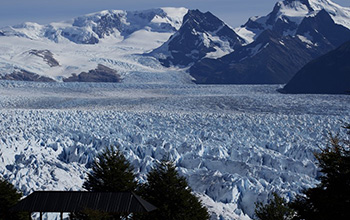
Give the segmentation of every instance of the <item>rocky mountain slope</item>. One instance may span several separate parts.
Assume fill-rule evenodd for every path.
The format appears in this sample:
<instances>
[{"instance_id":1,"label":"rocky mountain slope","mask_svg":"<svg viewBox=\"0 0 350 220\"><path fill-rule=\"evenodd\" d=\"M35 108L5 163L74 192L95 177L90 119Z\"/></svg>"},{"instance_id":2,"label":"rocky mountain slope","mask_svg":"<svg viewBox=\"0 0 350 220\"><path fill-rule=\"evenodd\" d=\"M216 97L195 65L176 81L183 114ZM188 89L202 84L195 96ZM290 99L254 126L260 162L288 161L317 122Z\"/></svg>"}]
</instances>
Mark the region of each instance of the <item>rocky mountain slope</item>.
<instances>
[{"instance_id":1,"label":"rocky mountain slope","mask_svg":"<svg viewBox=\"0 0 350 220\"><path fill-rule=\"evenodd\" d=\"M185 67L194 63L206 57L215 58L221 57L233 51L237 48L241 47L244 42L244 40L240 37L228 26L225 23L209 12L203 13L198 10L189 10L187 14L184 17L182 26L170 39L159 48L153 51L151 54L159 59L162 64L168 67L172 65Z\"/></svg>"},{"instance_id":2,"label":"rocky mountain slope","mask_svg":"<svg viewBox=\"0 0 350 220\"><path fill-rule=\"evenodd\" d=\"M324 55L317 59L312 61L302 68L284 87L280 92L291 93L308 93L331 94L349 94L350 92L350 42L347 42L338 48Z\"/></svg>"},{"instance_id":3,"label":"rocky mountain slope","mask_svg":"<svg viewBox=\"0 0 350 220\"><path fill-rule=\"evenodd\" d=\"M201 84L280 84L287 83L301 67L310 61L336 48L350 39L350 9L336 4L328 0L286 0L277 2L271 13L265 16L250 18L247 23L234 30L210 12L203 13L198 10L190 10L183 8L165 8L131 12L114 10L104 11L79 17L67 22L60 22L43 25L29 23L1 29L0 78L45 81L51 80L58 81L81 74L92 72L102 65L114 71L119 75L118 80L105 79L98 76L91 78L99 81L145 83L163 82L172 83L188 83L192 81Z\"/></svg>"},{"instance_id":4,"label":"rocky mountain slope","mask_svg":"<svg viewBox=\"0 0 350 220\"><path fill-rule=\"evenodd\" d=\"M212 84L212 83L231 84L282 84L287 82L293 77L296 72L308 62L339 46L346 41L350 40L350 31L349 27L350 15L350 10L347 8L343 8L327 0L298 0L294 1L286 0L277 3L272 12L267 16L256 18L252 18L243 26L234 30L249 43L242 47L238 48L229 54L221 58L217 59L205 58L195 63L189 70L190 74L195 78L197 83Z\"/></svg>"}]
</instances>

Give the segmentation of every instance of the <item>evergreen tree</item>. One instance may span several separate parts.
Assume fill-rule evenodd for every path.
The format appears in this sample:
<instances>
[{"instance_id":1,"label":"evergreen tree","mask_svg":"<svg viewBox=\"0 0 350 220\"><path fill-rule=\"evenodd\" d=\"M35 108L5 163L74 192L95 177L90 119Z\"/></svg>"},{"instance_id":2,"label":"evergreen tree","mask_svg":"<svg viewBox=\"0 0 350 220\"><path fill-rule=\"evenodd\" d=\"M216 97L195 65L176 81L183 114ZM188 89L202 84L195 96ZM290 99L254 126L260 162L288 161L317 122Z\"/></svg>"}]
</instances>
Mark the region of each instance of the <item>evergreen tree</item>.
<instances>
[{"instance_id":1,"label":"evergreen tree","mask_svg":"<svg viewBox=\"0 0 350 220\"><path fill-rule=\"evenodd\" d=\"M92 166L92 171L88 175L83 185L83 188L89 191L102 192L116 192L135 191L137 186L137 182L135 180L135 175L132 169L134 169L128 160L123 155L118 148L116 150L113 146L105 149L105 151L98 155Z\"/></svg>"},{"instance_id":2,"label":"evergreen tree","mask_svg":"<svg viewBox=\"0 0 350 220\"><path fill-rule=\"evenodd\" d=\"M185 178L180 176L176 170L175 166L172 162L166 161L162 161L155 166L147 175L147 182L141 188L141 196L146 200L157 207L157 210L151 212L145 215L144 214L141 219L160 220L202 220L209 219L209 215L207 209L202 204L197 197L193 195L189 186Z\"/></svg>"},{"instance_id":3,"label":"evergreen tree","mask_svg":"<svg viewBox=\"0 0 350 220\"><path fill-rule=\"evenodd\" d=\"M83 188L89 191L100 192L118 192L135 191L137 187L137 183L135 180L135 175L133 171L134 169L128 160L124 156L119 149L111 146L106 148L102 153L98 155L92 166L92 171L88 174L87 178L83 184ZM128 219L128 216L121 214L113 214L113 215L95 210L85 210L78 213L73 213L70 215L71 219L78 220L100 220L123 219Z\"/></svg>"},{"instance_id":4,"label":"evergreen tree","mask_svg":"<svg viewBox=\"0 0 350 220\"><path fill-rule=\"evenodd\" d=\"M255 213L256 217L260 220L289 220L293 218L295 212L290 208L288 203L281 197L276 193L273 193L273 199L271 199L266 205L261 202L256 203Z\"/></svg>"},{"instance_id":5,"label":"evergreen tree","mask_svg":"<svg viewBox=\"0 0 350 220\"><path fill-rule=\"evenodd\" d=\"M349 139L342 139L337 136L330 136L330 144L319 153L315 155L318 161L322 173L321 182L317 187L308 189L293 202L292 205L296 210L298 214L297 219L316 219L320 220L327 219L350 219L350 143ZM344 126L348 131L348 135L350 135L350 125Z\"/></svg>"},{"instance_id":6,"label":"evergreen tree","mask_svg":"<svg viewBox=\"0 0 350 220\"><path fill-rule=\"evenodd\" d=\"M10 208L15 205L19 201L22 196L22 193L18 192L17 190L12 184L5 180L0 177L0 220L17 220L24 219L23 214L15 213L10 212Z\"/></svg>"}]
</instances>

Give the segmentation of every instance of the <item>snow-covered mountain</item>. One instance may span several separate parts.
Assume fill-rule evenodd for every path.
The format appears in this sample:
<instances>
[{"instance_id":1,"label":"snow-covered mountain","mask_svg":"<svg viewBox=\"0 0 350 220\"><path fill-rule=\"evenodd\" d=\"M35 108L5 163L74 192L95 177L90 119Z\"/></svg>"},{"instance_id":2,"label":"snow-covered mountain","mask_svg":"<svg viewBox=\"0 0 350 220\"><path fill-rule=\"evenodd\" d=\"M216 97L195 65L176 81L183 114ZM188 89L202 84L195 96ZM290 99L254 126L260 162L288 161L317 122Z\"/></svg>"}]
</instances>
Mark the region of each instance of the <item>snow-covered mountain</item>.
<instances>
[{"instance_id":1,"label":"snow-covered mountain","mask_svg":"<svg viewBox=\"0 0 350 220\"><path fill-rule=\"evenodd\" d=\"M72 81L72 76L93 71L102 65L114 71L118 75L110 75L111 71L105 73L110 76L106 81L112 81L117 77L127 82L144 82L165 81L170 82L175 76L174 83L188 81L189 77L178 71L176 76L173 71L162 67L156 59L137 55L152 51L158 47L181 27L184 15L189 11L184 8L162 8L142 11L120 11L116 10L104 11L75 18L71 21L54 23L47 25L41 25L33 23L27 23L1 29L0 78L6 79L29 80L46 81L50 80L63 81L68 78ZM165 76L161 80L159 75ZM131 76L127 80L125 76ZM79 76L74 78L79 80Z\"/></svg>"},{"instance_id":2,"label":"snow-covered mountain","mask_svg":"<svg viewBox=\"0 0 350 220\"><path fill-rule=\"evenodd\" d=\"M200 61L193 65L190 69L191 75L195 78L197 83L206 84L273 84L271 83L283 84L291 78L294 72L298 71L299 67L307 63L307 61L313 59L314 52L318 55L317 51L310 49L306 49L303 41L287 36L282 39L274 32L270 30L266 30L252 43L243 47L232 53L216 60L207 58Z\"/></svg>"},{"instance_id":3,"label":"snow-covered mountain","mask_svg":"<svg viewBox=\"0 0 350 220\"><path fill-rule=\"evenodd\" d=\"M53 23L46 25L41 25L34 23L26 23L11 27L7 27L2 30L2 33L6 36L14 36L25 37L29 39L38 39L47 38L55 42L61 42L67 40L80 44L96 44L108 37L113 37L117 40L122 40L134 33L142 30L146 31L162 33L163 32L170 33L180 28L184 14L188 13L186 8L161 8L159 9L155 9L140 11L107 10L79 17L67 22Z\"/></svg>"},{"instance_id":4,"label":"snow-covered mountain","mask_svg":"<svg viewBox=\"0 0 350 220\"><path fill-rule=\"evenodd\" d=\"M237 35L231 28L218 18L209 12L203 13L198 10L189 10L187 14L184 17L183 24L179 30L165 43L160 47L155 50L150 54L156 57L166 66L176 65L185 67L198 61L205 57L213 58L213 59L221 57L232 52L237 48L241 47L244 42L244 40Z\"/></svg>"},{"instance_id":5,"label":"snow-covered mountain","mask_svg":"<svg viewBox=\"0 0 350 220\"><path fill-rule=\"evenodd\" d=\"M285 0L277 2L272 12L265 16L258 16L250 18L246 24L234 30L248 42L253 42L262 32L268 29L284 36L295 36L299 27L305 18L313 17L323 10L329 14L334 22L350 30L350 8L342 7L329 0Z\"/></svg>"},{"instance_id":6,"label":"snow-covered mountain","mask_svg":"<svg viewBox=\"0 0 350 220\"><path fill-rule=\"evenodd\" d=\"M296 72L308 62L334 49L350 39L350 9L339 6L327 0L286 0L277 3L273 10L269 15L261 17L253 17L243 26L234 30L249 43L242 47L238 48L229 54L219 59L212 59L206 58L199 61L194 64L189 71L196 80L197 83L254 84L281 84L286 83L293 77Z\"/></svg>"},{"instance_id":7,"label":"snow-covered mountain","mask_svg":"<svg viewBox=\"0 0 350 220\"><path fill-rule=\"evenodd\" d=\"M301 67L310 61L334 49L350 39L350 9L336 4L328 0L286 0L277 2L272 12L266 16L250 18L246 24L234 30L210 12L203 13L198 10L190 10L183 8L165 8L131 12L114 10L104 11L79 17L69 21L42 25L30 23L0 29L1 46L0 61L0 79L32 80L37 81L79 81L83 78L88 81L122 82L147 83L188 83L192 80L197 83L211 84L215 83L236 84L275 84L287 83ZM91 76L97 72L107 77Z\"/></svg>"}]
</instances>

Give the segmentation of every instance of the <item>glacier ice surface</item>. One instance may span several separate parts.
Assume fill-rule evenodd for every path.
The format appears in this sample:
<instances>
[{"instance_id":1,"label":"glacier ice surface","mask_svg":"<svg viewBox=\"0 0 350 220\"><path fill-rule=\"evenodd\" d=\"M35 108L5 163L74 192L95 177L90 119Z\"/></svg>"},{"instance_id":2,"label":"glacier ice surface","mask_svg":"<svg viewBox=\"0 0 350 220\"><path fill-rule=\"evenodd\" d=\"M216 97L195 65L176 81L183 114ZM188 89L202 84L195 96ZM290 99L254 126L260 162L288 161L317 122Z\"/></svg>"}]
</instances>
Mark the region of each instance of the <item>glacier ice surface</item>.
<instances>
[{"instance_id":1,"label":"glacier ice surface","mask_svg":"<svg viewBox=\"0 0 350 220\"><path fill-rule=\"evenodd\" d=\"M266 201L270 193L274 191L291 200L302 189L314 186L318 183L319 174L313 153L326 144L328 132L339 133L342 122L349 122L350 96L340 95L287 95L276 92L280 86L201 85L185 84L181 85L84 83L45 83L0 81L0 175L9 180L26 195L34 190L80 190L95 155L109 145L118 145L134 167L140 181L145 181L145 177L156 161L168 156L175 161L179 172L187 178L191 187L207 206L212 213L212 219L249 219L254 215L254 201Z\"/></svg>"}]
</instances>

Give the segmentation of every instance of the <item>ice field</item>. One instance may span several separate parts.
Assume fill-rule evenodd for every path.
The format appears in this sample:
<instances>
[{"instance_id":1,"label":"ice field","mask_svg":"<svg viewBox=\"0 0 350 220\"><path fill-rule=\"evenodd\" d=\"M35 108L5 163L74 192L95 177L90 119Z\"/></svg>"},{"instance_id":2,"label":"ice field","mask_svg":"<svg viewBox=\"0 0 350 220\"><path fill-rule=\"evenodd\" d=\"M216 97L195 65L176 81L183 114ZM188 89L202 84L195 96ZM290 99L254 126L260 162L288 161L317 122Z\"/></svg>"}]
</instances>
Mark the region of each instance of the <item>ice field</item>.
<instances>
[{"instance_id":1,"label":"ice field","mask_svg":"<svg viewBox=\"0 0 350 220\"><path fill-rule=\"evenodd\" d=\"M332 95L287 95L276 92L280 85L264 86L250 86L226 85L204 86L189 84L184 85L76 83L40 83L0 81L0 175L9 180L26 194L34 190L79 190L96 154L109 145L118 145L134 166L140 181L144 181L145 175L152 167L154 161L168 156L175 161L180 173L186 176L192 189L198 194L213 214L212 219L250 219L254 211L254 201L266 201L271 192L277 192L289 200L303 188L315 186L319 175L313 153L326 144L328 133L341 134L341 126L345 122L350 122L350 96Z\"/></svg>"}]
</instances>

